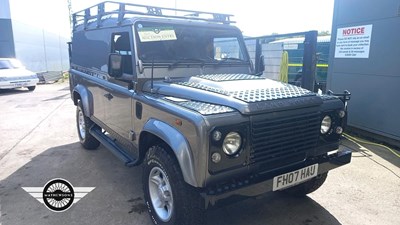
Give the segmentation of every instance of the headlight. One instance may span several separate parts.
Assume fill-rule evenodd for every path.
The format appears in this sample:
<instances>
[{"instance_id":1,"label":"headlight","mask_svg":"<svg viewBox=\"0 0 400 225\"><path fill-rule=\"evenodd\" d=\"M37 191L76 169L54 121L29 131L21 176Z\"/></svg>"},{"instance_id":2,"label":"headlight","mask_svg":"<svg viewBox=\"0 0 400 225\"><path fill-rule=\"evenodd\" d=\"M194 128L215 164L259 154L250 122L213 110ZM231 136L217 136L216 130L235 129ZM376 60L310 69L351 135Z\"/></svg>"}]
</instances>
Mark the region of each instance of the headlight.
<instances>
[{"instance_id":1,"label":"headlight","mask_svg":"<svg viewBox=\"0 0 400 225\"><path fill-rule=\"evenodd\" d=\"M231 132L227 134L223 142L223 147L222 145L223 150L227 155L231 156L237 153L239 150L241 146L241 141L242 143L241 136L236 132Z\"/></svg>"},{"instance_id":2,"label":"headlight","mask_svg":"<svg viewBox=\"0 0 400 225\"><path fill-rule=\"evenodd\" d=\"M332 121L331 117L327 115L327 116L324 117L321 124L321 131L320 129L321 134L325 134L329 131L331 127Z\"/></svg>"}]
</instances>

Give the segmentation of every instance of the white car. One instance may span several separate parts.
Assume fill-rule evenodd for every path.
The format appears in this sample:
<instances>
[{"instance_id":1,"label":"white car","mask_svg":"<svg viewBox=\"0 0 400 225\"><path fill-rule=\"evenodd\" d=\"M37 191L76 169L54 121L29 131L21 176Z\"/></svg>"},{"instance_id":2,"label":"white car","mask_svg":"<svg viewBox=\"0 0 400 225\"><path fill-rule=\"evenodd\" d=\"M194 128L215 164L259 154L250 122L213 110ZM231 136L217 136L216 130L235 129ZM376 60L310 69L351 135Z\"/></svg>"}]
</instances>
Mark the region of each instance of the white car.
<instances>
[{"instance_id":1,"label":"white car","mask_svg":"<svg viewBox=\"0 0 400 225\"><path fill-rule=\"evenodd\" d=\"M26 87L30 92L36 89L36 85L39 81L37 74L33 72L28 70L23 66L21 62L16 59L12 58L0 58L0 89L9 89L22 87Z\"/></svg>"}]
</instances>

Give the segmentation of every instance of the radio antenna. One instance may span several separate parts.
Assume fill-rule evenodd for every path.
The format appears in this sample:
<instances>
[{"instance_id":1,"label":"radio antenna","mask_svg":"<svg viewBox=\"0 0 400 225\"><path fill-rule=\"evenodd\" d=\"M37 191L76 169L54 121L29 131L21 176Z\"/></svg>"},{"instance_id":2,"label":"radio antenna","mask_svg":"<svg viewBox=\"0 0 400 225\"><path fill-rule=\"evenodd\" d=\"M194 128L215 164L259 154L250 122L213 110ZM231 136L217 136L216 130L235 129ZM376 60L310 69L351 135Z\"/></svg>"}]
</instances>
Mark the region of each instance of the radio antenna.
<instances>
[{"instance_id":1,"label":"radio antenna","mask_svg":"<svg viewBox=\"0 0 400 225\"><path fill-rule=\"evenodd\" d=\"M152 58L151 73L151 93L153 93L153 86L154 72L154 57Z\"/></svg>"}]
</instances>

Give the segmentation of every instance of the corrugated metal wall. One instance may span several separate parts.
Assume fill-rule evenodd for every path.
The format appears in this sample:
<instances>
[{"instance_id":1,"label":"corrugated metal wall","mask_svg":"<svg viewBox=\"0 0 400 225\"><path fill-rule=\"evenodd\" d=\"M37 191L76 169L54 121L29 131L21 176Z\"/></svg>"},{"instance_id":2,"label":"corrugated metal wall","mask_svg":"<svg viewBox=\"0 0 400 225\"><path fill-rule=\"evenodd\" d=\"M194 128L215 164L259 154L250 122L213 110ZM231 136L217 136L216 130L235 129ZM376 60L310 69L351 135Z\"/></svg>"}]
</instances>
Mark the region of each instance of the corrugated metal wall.
<instances>
[{"instance_id":1,"label":"corrugated metal wall","mask_svg":"<svg viewBox=\"0 0 400 225\"><path fill-rule=\"evenodd\" d=\"M70 39L64 34L68 33L68 14L63 12L68 10L66 0L65 2L65 8L62 0L56 0L45 7L41 6L45 1L26 2L35 7L33 10L20 9L26 5L19 1L0 0L0 57L15 57L21 61L29 69L35 72L54 71L63 71L68 70L69 66L68 51L67 43ZM50 25L62 28L63 33L48 29ZM35 18L32 17L43 17L45 22L41 23L32 22ZM53 10L52 5L59 6ZM58 18L51 17L54 13ZM51 21L51 23L44 23L47 21Z\"/></svg>"},{"instance_id":2,"label":"corrugated metal wall","mask_svg":"<svg viewBox=\"0 0 400 225\"><path fill-rule=\"evenodd\" d=\"M13 28L15 48L16 57L23 62L26 67L31 70L36 72L51 71L63 71L68 70L69 66L68 51L68 47L67 45L68 39L59 35L34 26L28 25L17 21L13 21Z\"/></svg>"},{"instance_id":3,"label":"corrugated metal wall","mask_svg":"<svg viewBox=\"0 0 400 225\"><path fill-rule=\"evenodd\" d=\"M8 0L0 0L0 58L2 57L6 58L11 57L15 57L14 44L12 29L12 25L10 15L10 11L9 4Z\"/></svg>"},{"instance_id":4,"label":"corrugated metal wall","mask_svg":"<svg viewBox=\"0 0 400 225\"><path fill-rule=\"evenodd\" d=\"M264 56L265 66L265 70L263 75L267 78L269 78L275 80L279 80L280 74L280 70L282 58L283 48L283 43L268 43L262 45L262 53Z\"/></svg>"},{"instance_id":5,"label":"corrugated metal wall","mask_svg":"<svg viewBox=\"0 0 400 225\"><path fill-rule=\"evenodd\" d=\"M400 46L399 42L400 38L400 0L376 0L372 1L356 0L335 0L335 3L330 52L328 76L328 88L336 92L341 92L347 88L352 94L352 98L349 104L349 125L354 127L397 140L400 140L400 65ZM335 57L335 49L338 47L336 43L337 36L344 35L336 31L342 28L349 28L357 26L368 26L372 24L372 31L369 40L369 54L349 57ZM354 49L354 46L349 48Z\"/></svg>"},{"instance_id":6,"label":"corrugated metal wall","mask_svg":"<svg viewBox=\"0 0 400 225\"><path fill-rule=\"evenodd\" d=\"M280 68L282 57L283 48L283 44L281 43L264 43L261 45L262 51L262 55L264 55L264 59L265 69L263 73L262 77L264 77L275 80L279 80ZM250 40L245 40L247 50L248 50L250 58L254 66L255 64L256 44L256 40L254 39L248 39Z\"/></svg>"}]
</instances>

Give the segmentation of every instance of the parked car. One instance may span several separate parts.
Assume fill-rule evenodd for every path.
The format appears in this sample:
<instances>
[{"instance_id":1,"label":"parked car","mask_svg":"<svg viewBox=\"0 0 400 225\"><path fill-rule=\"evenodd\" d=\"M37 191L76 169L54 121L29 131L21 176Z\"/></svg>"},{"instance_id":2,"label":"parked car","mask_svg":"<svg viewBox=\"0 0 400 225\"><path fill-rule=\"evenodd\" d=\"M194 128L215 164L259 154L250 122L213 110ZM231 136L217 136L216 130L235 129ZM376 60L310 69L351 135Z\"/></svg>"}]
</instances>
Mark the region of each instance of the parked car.
<instances>
[{"instance_id":1,"label":"parked car","mask_svg":"<svg viewBox=\"0 0 400 225\"><path fill-rule=\"evenodd\" d=\"M0 89L10 89L24 87L28 88L29 92L35 90L36 85L39 81L37 74L33 72L26 69L20 61L14 58L0 58Z\"/></svg>"}]
</instances>

